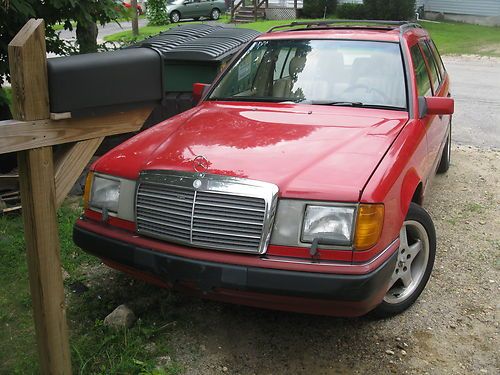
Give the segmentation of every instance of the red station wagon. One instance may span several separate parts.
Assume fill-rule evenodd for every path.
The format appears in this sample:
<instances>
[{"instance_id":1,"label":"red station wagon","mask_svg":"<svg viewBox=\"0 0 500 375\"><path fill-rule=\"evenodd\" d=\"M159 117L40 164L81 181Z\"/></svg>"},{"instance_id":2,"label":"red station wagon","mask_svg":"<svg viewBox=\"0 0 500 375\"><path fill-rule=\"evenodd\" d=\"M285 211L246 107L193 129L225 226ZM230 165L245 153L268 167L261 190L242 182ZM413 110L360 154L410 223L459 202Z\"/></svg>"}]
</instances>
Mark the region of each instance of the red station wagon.
<instances>
[{"instance_id":1,"label":"red station wagon","mask_svg":"<svg viewBox=\"0 0 500 375\"><path fill-rule=\"evenodd\" d=\"M434 43L427 32L417 24L398 22L370 22L361 26L343 26L331 21L283 25L255 38L210 85L194 84L194 93L202 98L196 107L163 122L125 142L95 162L87 178L84 213L74 227L74 240L82 249L101 258L107 265L152 283L217 300L265 308L339 316L360 316L371 311L378 316L390 316L406 310L419 296L431 275L436 251L436 235L431 217L421 206L434 174L446 172L450 163L451 116L455 105L450 96L448 75Z\"/></svg>"}]
</instances>

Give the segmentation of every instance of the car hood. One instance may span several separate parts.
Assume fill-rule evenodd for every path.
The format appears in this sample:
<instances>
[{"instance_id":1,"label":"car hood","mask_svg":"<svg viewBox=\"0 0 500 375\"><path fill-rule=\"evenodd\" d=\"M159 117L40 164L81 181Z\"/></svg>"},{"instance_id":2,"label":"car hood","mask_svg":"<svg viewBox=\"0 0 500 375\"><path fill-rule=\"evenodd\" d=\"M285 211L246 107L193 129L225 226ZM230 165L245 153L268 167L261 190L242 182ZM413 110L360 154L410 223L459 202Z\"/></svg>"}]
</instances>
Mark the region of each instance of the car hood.
<instances>
[{"instance_id":1,"label":"car hood","mask_svg":"<svg viewBox=\"0 0 500 375\"><path fill-rule=\"evenodd\" d=\"M171 170L194 171L193 159L200 154L208 160L208 173L247 178L273 183L279 186L281 197L324 200L357 201L364 186L393 141L408 119L406 112L384 110L302 105L216 102L205 102L197 107L156 126L111 151L95 165L97 170L127 178L136 178L141 170Z\"/></svg>"}]
</instances>

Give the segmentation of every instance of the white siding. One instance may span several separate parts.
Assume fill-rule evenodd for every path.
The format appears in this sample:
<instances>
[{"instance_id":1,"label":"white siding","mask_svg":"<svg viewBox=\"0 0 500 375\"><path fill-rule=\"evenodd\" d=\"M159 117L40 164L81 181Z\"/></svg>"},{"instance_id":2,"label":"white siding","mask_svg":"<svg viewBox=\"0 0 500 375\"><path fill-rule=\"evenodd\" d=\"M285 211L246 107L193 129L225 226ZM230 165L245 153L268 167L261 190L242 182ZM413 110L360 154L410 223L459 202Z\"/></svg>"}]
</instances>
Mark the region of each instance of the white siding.
<instances>
[{"instance_id":1,"label":"white siding","mask_svg":"<svg viewBox=\"0 0 500 375\"><path fill-rule=\"evenodd\" d=\"M418 7L424 5L426 11L464 15L485 16L500 16L500 0L416 0L416 6ZM282 6L293 7L293 0L269 0L269 4L275 6ZM338 0L338 4L351 3L363 3L363 0ZM302 0L299 0L299 8L302 8Z\"/></svg>"},{"instance_id":2,"label":"white siding","mask_svg":"<svg viewBox=\"0 0 500 375\"><path fill-rule=\"evenodd\" d=\"M500 0L424 0L422 1L425 7L425 11L427 11L464 15L485 16L500 16Z\"/></svg>"}]
</instances>

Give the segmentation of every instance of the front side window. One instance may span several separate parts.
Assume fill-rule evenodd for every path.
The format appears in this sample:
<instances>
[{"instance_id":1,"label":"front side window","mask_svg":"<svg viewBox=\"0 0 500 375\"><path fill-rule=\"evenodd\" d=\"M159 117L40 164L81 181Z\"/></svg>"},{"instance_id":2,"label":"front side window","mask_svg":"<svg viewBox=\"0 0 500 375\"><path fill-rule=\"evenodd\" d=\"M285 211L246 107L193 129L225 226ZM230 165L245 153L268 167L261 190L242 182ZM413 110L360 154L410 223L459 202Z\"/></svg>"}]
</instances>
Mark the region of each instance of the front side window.
<instances>
[{"instance_id":1,"label":"front side window","mask_svg":"<svg viewBox=\"0 0 500 375\"><path fill-rule=\"evenodd\" d=\"M433 85L434 92L436 92L440 82L440 77L438 71L438 69L431 51L426 43L421 42L420 45L424 53L429 69L431 77L431 81Z\"/></svg>"},{"instance_id":2,"label":"front side window","mask_svg":"<svg viewBox=\"0 0 500 375\"><path fill-rule=\"evenodd\" d=\"M335 40L266 40L254 42L246 52L226 73L212 92L208 100L266 101L275 102L286 102L290 101L298 103L373 106L389 107L399 109L406 109L407 103L403 63L399 44L382 42Z\"/></svg>"},{"instance_id":3,"label":"front side window","mask_svg":"<svg viewBox=\"0 0 500 375\"><path fill-rule=\"evenodd\" d=\"M444 77L445 73L445 69L440 55L436 47L434 42L431 40L429 40L429 46L430 46L439 70L441 77Z\"/></svg>"},{"instance_id":4,"label":"front side window","mask_svg":"<svg viewBox=\"0 0 500 375\"><path fill-rule=\"evenodd\" d=\"M412 58L415 77L416 78L418 95L421 96L428 96L431 92L431 84L427 69L424 58L418 45L415 45L410 49Z\"/></svg>"}]
</instances>

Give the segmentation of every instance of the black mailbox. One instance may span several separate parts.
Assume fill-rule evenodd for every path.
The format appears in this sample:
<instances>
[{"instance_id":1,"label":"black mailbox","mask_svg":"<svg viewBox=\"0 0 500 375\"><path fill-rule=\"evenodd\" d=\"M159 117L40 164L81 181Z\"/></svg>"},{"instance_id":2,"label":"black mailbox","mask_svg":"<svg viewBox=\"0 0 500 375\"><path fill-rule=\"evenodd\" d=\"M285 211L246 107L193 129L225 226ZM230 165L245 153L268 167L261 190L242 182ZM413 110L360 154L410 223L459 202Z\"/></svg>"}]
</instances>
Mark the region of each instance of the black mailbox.
<instances>
[{"instance_id":1,"label":"black mailbox","mask_svg":"<svg viewBox=\"0 0 500 375\"><path fill-rule=\"evenodd\" d=\"M115 109L121 106L128 106L160 101L163 96L162 77L162 58L157 51L146 48L133 48L101 53L96 53L48 59L47 63L50 101L50 110L54 113L70 112L73 117L84 114L106 110Z\"/></svg>"}]
</instances>

